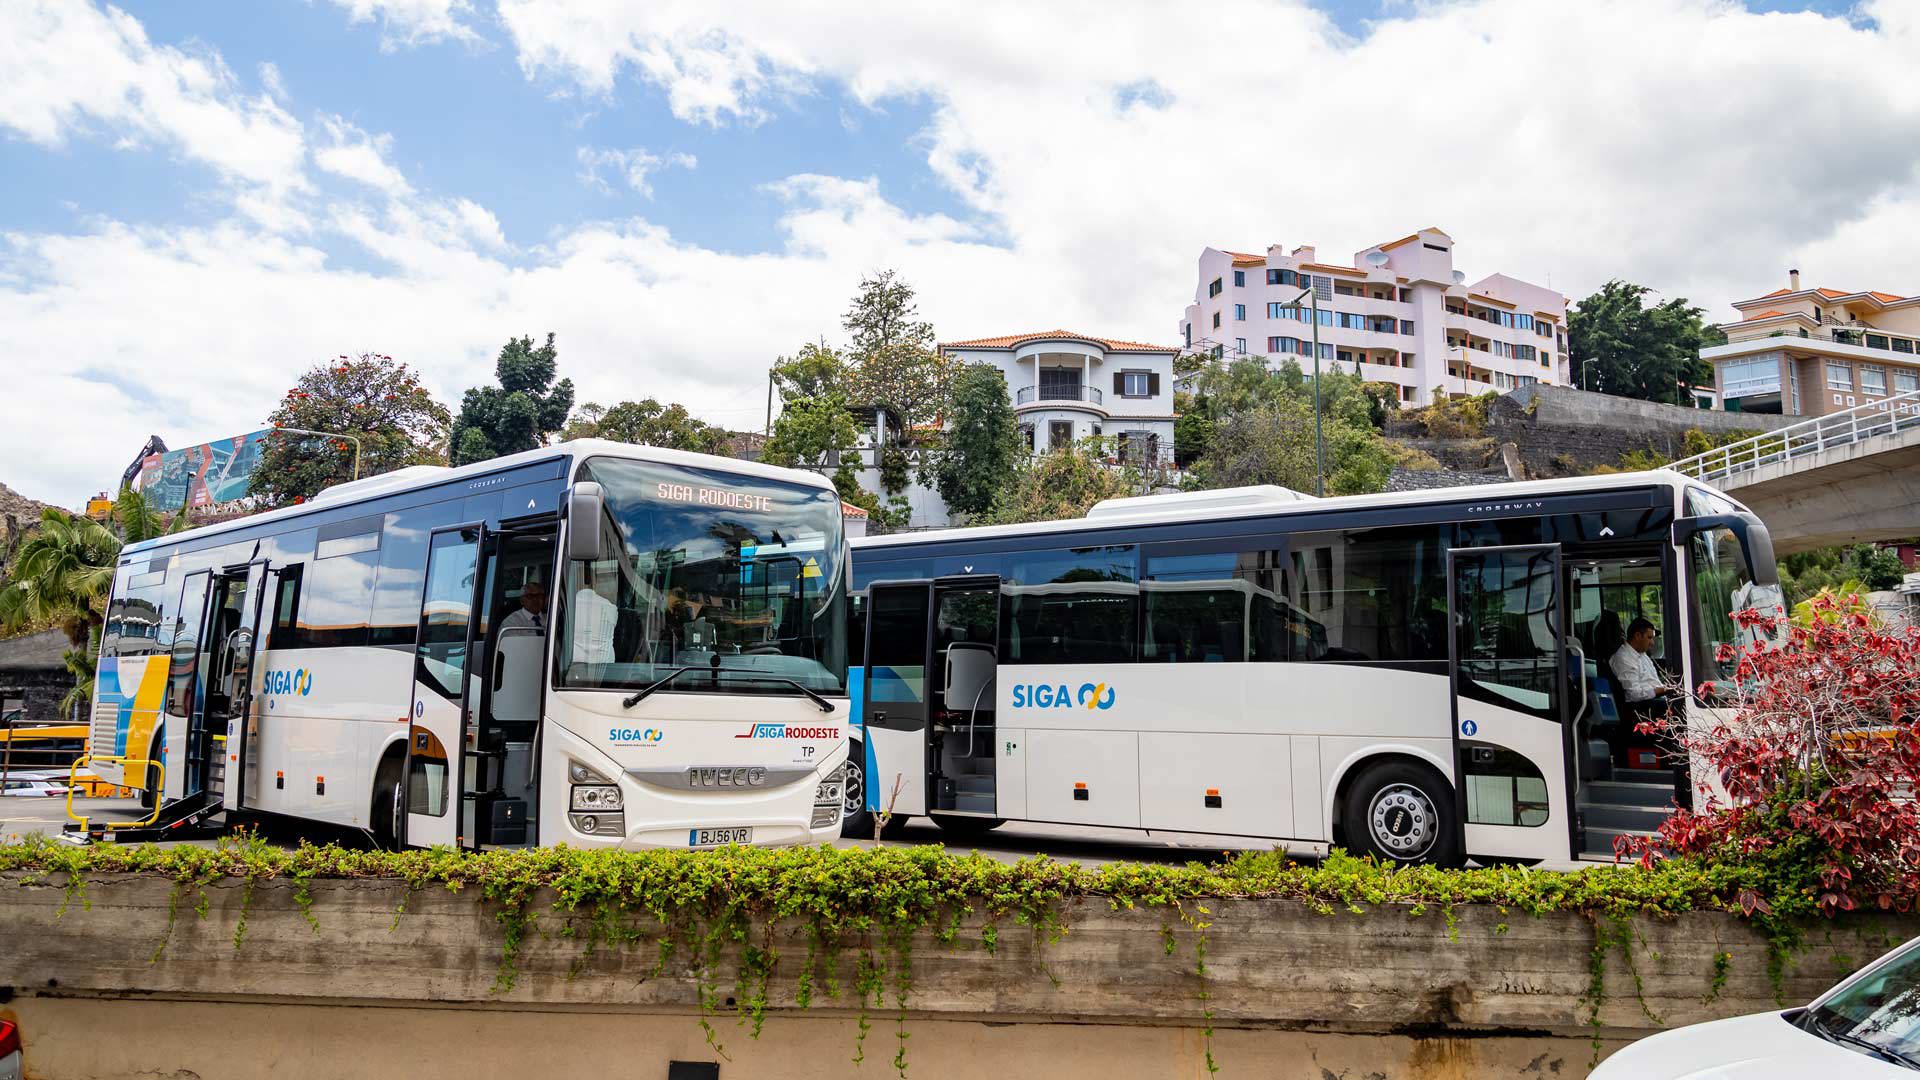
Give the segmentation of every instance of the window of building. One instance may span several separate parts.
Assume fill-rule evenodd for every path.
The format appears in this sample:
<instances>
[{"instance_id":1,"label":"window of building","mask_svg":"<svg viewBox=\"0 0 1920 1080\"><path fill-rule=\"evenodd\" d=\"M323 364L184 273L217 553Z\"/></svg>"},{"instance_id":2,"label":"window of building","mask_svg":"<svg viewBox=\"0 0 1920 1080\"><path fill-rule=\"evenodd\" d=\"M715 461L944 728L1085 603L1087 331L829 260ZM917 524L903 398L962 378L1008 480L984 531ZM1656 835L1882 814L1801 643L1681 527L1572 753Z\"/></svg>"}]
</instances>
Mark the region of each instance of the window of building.
<instances>
[{"instance_id":1,"label":"window of building","mask_svg":"<svg viewBox=\"0 0 1920 1080\"><path fill-rule=\"evenodd\" d=\"M1217 311L1212 314L1212 328L1217 329L1221 326L1221 316L1220 312Z\"/></svg>"},{"instance_id":2,"label":"window of building","mask_svg":"<svg viewBox=\"0 0 1920 1080\"><path fill-rule=\"evenodd\" d=\"M1336 282L1334 286L1334 291L1336 295L1352 296L1358 296L1363 294L1355 287L1344 282Z\"/></svg>"},{"instance_id":3,"label":"window of building","mask_svg":"<svg viewBox=\"0 0 1920 1080\"><path fill-rule=\"evenodd\" d=\"M1896 371L1894 375L1896 391L1903 394L1920 391L1920 373L1909 371Z\"/></svg>"},{"instance_id":4,"label":"window of building","mask_svg":"<svg viewBox=\"0 0 1920 1080\"><path fill-rule=\"evenodd\" d=\"M1282 313L1283 306L1278 302L1270 302L1266 305L1267 317L1270 319L1276 319L1284 317Z\"/></svg>"},{"instance_id":5,"label":"window of building","mask_svg":"<svg viewBox=\"0 0 1920 1080\"><path fill-rule=\"evenodd\" d=\"M1219 295L1223 288L1223 283L1221 278L1216 278L1209 284L1208 291L1208 296L1213 297Z\"/></svg>"},{"instance_id":6,"label":"window of building","mask_svg":"<svg viewBox=\"0 0 1920 1080\"><path fill-rule=\"evenodd\" d=\"M1912 354L1915 352L1915 343L1912 339L1898 338L1894 338L1891 342L1891 347L1892 351L1901 353Z\"/></svg>"},{"instance_id":7,"label":"window of building","mask_svg":"<svg viewBox=\"0 0 1920 1080\"><path fill-rule=\"evenodd\" d=\"M1270 352L1284 354L1292 354L1301 352L1301 339L1287 336L1269 338L1270 346Z\"/></svg>"},{"instance_id":8,"label":"window of building","mask_svg":"<svg viewBox=\"0 0 1920 1080\"><path fill-rule=\"evenodd\" d=\"M1403 353L1401 356L1401 366L1404 368L1413 368L1415 365L1415 355L1411 353Z\"/></svg>"},{"instance_id":9,"label":"window of building","mask_svg":"<svg viewBox=\"0 0 1920 1080\"><path fill-rule=\"evenodd\" d=\"M1122 397L1152 397L1157 391L1157 379L1153 373L1144 371L1127 371L1116 374L1117 389Z\"/></svg>"},{"instance_id":10,"label":"window of building","mask_svg":"<svg viewBox=\"0 0 1920 1080\"><path fill-rule=\"evenodd\" d=\"M1829 389L1848 391L1853 390L1852 365L1846 362L1826 361L1827 384Z\"/></svg>"},{"instance_id":11,"label":"window of building","mask_svg":"<svg viewBox=\"0 0 1920 1080\"><path fill-rule=\"evenodd\" d=\"M1234 317L1236 321L1246 321L1246 305L1242 304L1234 304Z\"/></svg>"},{"instance_id":12,"label":"window of building","mask_svg":"<svg viewBox=\"0 0 1920 1080\"><path fill-rule=\"evenodd\" d=\"M1865 335L1865 343L1867 347L1876 349L1887 350L1890 346L1889 338L1885 335L1869 333Z\"/></svg>"},{"instance_id":13,"label":"window of building","mask_svg":"<svg viewBox=\"0 0 1920 1080\"><path fill-rule=\"evenodd\" d=\"M1236 338L1236 350L1238 354L1243 356L1247 354L1247 339L1243 338Z\"/></svg>"},{"instance_id":14,"label":"window of building","mask_svg":"<svg viewBox=\"0 0 1920 1080\"><path fill-rule=\"evenodd\" d=\"M1362 315L1353 313L1336 312L1336 325L1342 328L1360 330L1367 329L1366 317Z\"/></svg>"},{"instance_id":15,"label":"window of building","mask_svg":"<svg viewBox=\"0 0 1920 1080\"><path fill-rule=\"evenodd\" d=\"M1235 287L1244 287L1245 283L1245 276L1244 271L1236 270L1233 273L1233 283Z\"/></svg>"},{"instance_id":16,"label":"window of building","mask_svg":"<svg viewBox=\"0 0 1920 1080\"><path fill-rule=\"evenodd\" d=\"M1184 343L1186 347L1191 348L1192 344L1192 338L1191 323L1183 324Z\"/></svg>"},{"instance_id":17,"label":"window of building","mask_svg":"<svg viewBox=\"0 0 1920 1080\"><path fill-rule=\"evenodd\" d=\"M1108 663L1133 661L1136 653L1138 595L1137 548L1128 545L1017 553L1008 557L1007 583L1003 587L1006 617L1002 622L1002 657L1009 663Z\"/></svg>"},{"instance_id":18,"label":"window of building","mask_svg":"<svg viewBox=\"0 0 1920 1080\"><path fill-rule=\"evenodd\" d=\"M1860 369L1860 389L1862 393L1879 394L1886 394L1886 370L1884 366L1876 364L1861 364Z\"/></svg>"},{"instance_id":19,"label":"window of building","mask_svg":"<svg viewBox=\"0 0 1920 1080\"><path fill-rule=\"evenodd\" d=\"M1813 310L1814 318L1817 325L1823 323L1823 309L1816 305Z\"/></svg>"},{"instance_id":20,"label":"window of building","mask_svg":"<svg viewBox=\"0 0 1920 1080\"><path fill-rule=\"evenodd\" d=\"M1532 329L1534 325L1533 315L1527 314L1516 315L1515 322L1516 329Z\"/></svg>"},{"instance_id":21,"label":"window of building","mask_svg":"<svg viewBox=\"0 0 1920 1080\"><path fill-rule=\"evenodd\" d=\"M1407 288L1400 288L1397 293L1398 301L1402 303L1411 303L1411 290Z\"/></svg>"},{"instance_id":22,"label":"window of building","mask_svg":"<svg viewBox=\"0 0 1920 1080\"><path fill-rule=\"evenodd\" d=\"M1427 249L1441 252L1445 252L1449 250L1447 247L1430 243L1423 242L1422 246Z\"/></svg>"},{"instance_id":23,"label":"window of building","mask_svg":"<svg viewBox=\"0 0 1920 1080\"><path fill-rule=\"evenodd\" d=\"M1399 334L1411 336L1415 333L1415 323L1411 320L1399 320Z\"/></svg>"},{"instance_id":24,"label":"window of building","mask_svg":"<svg viewBox=\"0 0 1920 1080\"><path fill-rule=\"evenodd\" d=\"M1336 360L1340 362L1354 362L1354 354L1347 350L1337 350L1336 355Z\"/></svg>"},{"instance_id":25,"label":"window of building","mask_svg":"<svg viewBox=\"0 0 1920 1080\"><path fill-rule=\"evenodd\" d=\"M1536 321L1534 325L1534 330L1537 336L1551 337L1553 334L1553 329L1552 325L1543 321Z\"/></svg>"},{"instance_id":26,"label":"window of building","mask_svg":"<svg viewBox=\"0 0 1920 1080\"><path fill-rule=\"evenodd\" d=\"M1281 283L1281 277L1282 271L1277 269L1266 269L1266 283L1269 285L1276 285Z\"/></svg>"},{"instance_id":27,"label":"window of building","mask_svg":"<svg viewBox=\"0 0 1920 1080\"><path fill-rule=\"evenodd\" d=\"M1281 350L1281 344L1282 338L1275 336L1270 336L1267 340L1267 350L1269 354L1279 353Z\"/></svg>"},{"instance_id":28,"label":"window of building","mask_svg":"<svg viewBox=\"0 0 1920 1080\"><path fill-rule=\"evenodd\" d=\"M1323 343L1319 345L1320 353L1320 359L1325 360L1330 360L1333 358L1334 346L1329 343Z\"/></svg>"},{"instance_id":29,"label":"window of building","mask_svg":"<svg viewBox=\"0 0 1920 1080\"><path fill-rule=\"evenodd\" d=\"M1403 385L1399 387L1400 400L1404 402L1410 402L1415 400L1415 392L1414 387Z\"/></svg>"}]
</instances>

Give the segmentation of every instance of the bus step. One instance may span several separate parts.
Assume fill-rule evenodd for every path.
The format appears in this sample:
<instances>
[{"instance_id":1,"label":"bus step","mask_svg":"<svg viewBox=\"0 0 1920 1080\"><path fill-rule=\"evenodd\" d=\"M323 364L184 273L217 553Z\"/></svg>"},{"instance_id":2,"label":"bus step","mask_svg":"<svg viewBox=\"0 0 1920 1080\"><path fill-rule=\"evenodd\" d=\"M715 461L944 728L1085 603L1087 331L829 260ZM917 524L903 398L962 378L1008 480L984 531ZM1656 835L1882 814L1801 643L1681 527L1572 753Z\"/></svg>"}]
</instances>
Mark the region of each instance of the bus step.
<instances>
[{"instance_id":1,"label":"bus step","mask_svg":"<svg viewBox=\"0 0 1920 1080\"><path fill-rule=\"evenodd\" d=\"M1663 769L1614 768L1611 780L1638 783L1656 783L1666 785L1670 793L1674 780L1673 770Z\"/></svg>"},{"instance_id":2,"label":"bus step","mask_svg":"<svg viewBox=\"0 0 1920 1080\"><path fill-rule=\"evenodd\" d=\"M110 828L102 824L89 823L83 830L79 822L68 822L63 832L75 835L74 843L100 842L137 843L202 839L223 835L230 831L227 822L213 823L212 819L223 814L224 808L219 799L209 799L204 794L166 807L152 824L135 827Z\"/></svg>"},{"instance_id":3,"label":"bus step","mask_svg":"<svg viewBox=\"0 0 1920 1080\"><path fill-rule=\"evenodd\" d=\"M996 791L996 779L995 775L963 774L950 777L958 794L978 794L993 795Z\"/></svg>"},{"instance_id":4,"label":"bus step","mask_svg":"<svg viewBox=\"0 0 1920 1080\"><path fill-rule=\"evenodd\" d=\"M1585 831L1585 854L1612 856L1615 851L1614 841L1618 838L1624 836L1647 838L1656 835L1650 830L1599 827L1589 824Z\"/></svg>"},{"instance_id":5,"label":"bus step","mask_svg":"<svg viewBox=\"0 0 1920 1080\"><path fill-rule=\"evenodd\" d=\"M1585 802L1595 804L1628 805L1664 809L1672 802L1674 791L1670 780L1663 783L1646 783L1631 781L1609 780L1584 782L1579 788L1581 799Z\"/></svg>"},{"instance_id":6,"label":"bus step","mask_svg":"<svg viewBox=\"0 0 1920 1080\"><path fill-rule=\"evenodd\" d=\"M1669 817L1670 812L1667 808L1633 804L1588 802L1579 806L1587 829L1621 829L1637 831L1652 831Z\"/></svg>"}]
</instances>

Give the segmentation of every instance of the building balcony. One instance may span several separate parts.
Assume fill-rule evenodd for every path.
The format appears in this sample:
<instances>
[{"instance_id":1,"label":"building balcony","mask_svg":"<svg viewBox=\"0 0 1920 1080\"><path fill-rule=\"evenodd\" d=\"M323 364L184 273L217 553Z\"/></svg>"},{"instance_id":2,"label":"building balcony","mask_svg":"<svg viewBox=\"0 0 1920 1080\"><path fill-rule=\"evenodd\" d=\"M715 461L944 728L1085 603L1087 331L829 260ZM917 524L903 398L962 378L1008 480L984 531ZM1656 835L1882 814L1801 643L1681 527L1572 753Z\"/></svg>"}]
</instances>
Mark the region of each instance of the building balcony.
<instances>
[{"instance_id":1,"label":"building balcony","mask_svg":"<svg viewBox=\"0 0 1920 1080\"><path fill-rule=\"evenodd\" d=\"M1056 407L1081 408L1104 415L1107 411L1104 405L1102 391L1098 388L1083 384L1069 385L1037 386L1031 385L1017 389L1013 398L1016 410Z\"/></svg>"}]
</instances>

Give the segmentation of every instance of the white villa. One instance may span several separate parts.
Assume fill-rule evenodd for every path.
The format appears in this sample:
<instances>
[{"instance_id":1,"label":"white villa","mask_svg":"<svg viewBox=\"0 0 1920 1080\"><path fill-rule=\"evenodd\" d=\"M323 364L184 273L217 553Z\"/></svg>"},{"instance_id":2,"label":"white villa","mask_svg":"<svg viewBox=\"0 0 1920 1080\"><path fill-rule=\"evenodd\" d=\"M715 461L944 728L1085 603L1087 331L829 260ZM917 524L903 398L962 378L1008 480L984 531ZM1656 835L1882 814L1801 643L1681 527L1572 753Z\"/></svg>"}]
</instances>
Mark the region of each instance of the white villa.
<instances>
[{"instance_id":1,"label":"white villa","mask_svg":"<svg viewBox=\"0 0 1920 1080\"><path fill-rule=\"evenodd\" d=\"M1094 436L1113 438L1119 459L1141 465L1171 464L1173 456L1173 362L1179 348L1108 339L1064 329L942 343L940 354L963 362L993 364L1005 376L1023 434L1035 454Z\"/></svg>"}]
</instances>

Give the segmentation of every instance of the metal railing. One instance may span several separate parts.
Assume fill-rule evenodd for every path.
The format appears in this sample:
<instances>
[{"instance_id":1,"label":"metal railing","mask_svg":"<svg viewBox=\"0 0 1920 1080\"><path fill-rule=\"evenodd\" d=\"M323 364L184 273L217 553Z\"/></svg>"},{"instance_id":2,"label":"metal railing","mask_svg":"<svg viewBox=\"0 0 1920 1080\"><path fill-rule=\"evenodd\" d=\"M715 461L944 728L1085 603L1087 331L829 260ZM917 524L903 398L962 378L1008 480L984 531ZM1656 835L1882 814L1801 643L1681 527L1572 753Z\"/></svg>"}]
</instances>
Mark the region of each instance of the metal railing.
<instances>
[{"instance_id":1,"label":"metal railing","mask_svg":"<svg viewBox=\"0 0 1920 1080\"><path fill-rule=\"evenodd\" d=\"M68 818L78 823L83 834L88 830L89 816L76 814L73 807L74 792L78 782L78 772L81 767L96 761L120 764L123 770L121 779L125 780L125 770L135 766L141 766L144 787L146 774L154 774L154 804L150 815L136 821L104 823L100 828L105 829L139 828L150 825L157 820L164 802L164 762L132 756L84 755L71 762L66 800L66 813Z\"/></svg>"},{"instance_id":2,"label":"metal railing","mask_svg":"<svg viewBox=\"0 0 1920 1080\"><path fill-rule=\"evenodd\" d=\"M1103 394L1098 388L1083 384L1029 386L1019 388L1015 395L1015 405L1025 405L1041 401L1083 401L1098 405L1102 404Z\"/></svg>"},{"instance_id":3,"label":"metal railing","mask_svg":"<svg viewBox=\"0 0 1920 1080\"><path fill-rule=\"evenodd\" d=\"M1733 475L1767 465L1790 461L1875 437L1920 427L1920 391L1911 391L1767 432L1672 464L1669 468L1708 483L1725 480Z\"/></svg>"}]
</instances>

